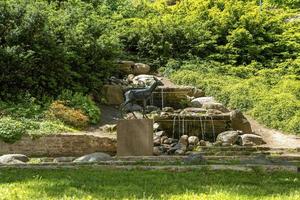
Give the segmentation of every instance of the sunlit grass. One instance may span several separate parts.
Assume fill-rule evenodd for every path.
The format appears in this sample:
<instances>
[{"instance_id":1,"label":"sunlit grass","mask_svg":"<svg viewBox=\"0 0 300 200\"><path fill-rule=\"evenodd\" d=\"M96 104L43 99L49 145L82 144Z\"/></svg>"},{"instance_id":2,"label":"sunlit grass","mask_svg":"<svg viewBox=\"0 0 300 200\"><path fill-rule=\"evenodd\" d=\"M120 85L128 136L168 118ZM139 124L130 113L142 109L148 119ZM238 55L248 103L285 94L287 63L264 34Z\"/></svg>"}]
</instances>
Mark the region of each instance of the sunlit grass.
<instances>
[{"instance_id":1,"label":"sunlit grass","mask_svg":"<svg viewBox=\"0 0 300 200\"><path fill-rule=\"evenodd\" d=\"M215 171L202 171L196 170L192 172L175 172L124 170L106 170L82 168L80 169L57 169L53 170L21 169L5 169L0 170L0 199L10 200L19 199L115 199L202 199L212 199L229 200L236 199L241 200L245 199L288 200L295 200L300 199L300 175L291 173L275 173L251 172Z\"/></svg>"}]
</instances>

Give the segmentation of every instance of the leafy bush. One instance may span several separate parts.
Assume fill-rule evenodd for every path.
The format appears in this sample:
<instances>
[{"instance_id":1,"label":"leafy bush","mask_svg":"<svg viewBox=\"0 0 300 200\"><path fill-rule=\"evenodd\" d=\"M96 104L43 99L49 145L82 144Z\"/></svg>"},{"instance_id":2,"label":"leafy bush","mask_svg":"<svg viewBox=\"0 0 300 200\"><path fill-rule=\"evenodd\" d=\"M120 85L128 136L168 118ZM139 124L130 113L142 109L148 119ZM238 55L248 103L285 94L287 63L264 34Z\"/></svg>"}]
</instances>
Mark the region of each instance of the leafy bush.
<instances>
[{"instance_id":1,"label":"leafy bush","mask_svg":"<svg viewBox=\"0 0 300 200\"><path fill-rule=\"evenodd\" d=\"M300 134L299 128L300 90L300 80L295 75L288 75L289 71L283 71L279 68L271 69L264 69L257 71L257 75L253 75L248 78L240 78L236 76L231 76L221 73L214 69L206 70L202 70L202 66L194 66L192 70L185 70L188 68L183 65L180 70L172 73L171 79L176 82L183 85L188 84L196 86L205 90L206 94L216 97L221 102L232 108L237 108L244 111L248 111L254 118L268 126L290 132Z\"/></svg>"},{"instance_id":2,"label":"leafy bush","mask_svg":"<svg viewBox=\"0 0 300 200\"><path fill-rule=\"evenodd\" d=\"M88 125L89 119L80 109L75 109L64 105L64 102L60 101L54 101L50 106L48 110L48 116L51 118L57 119L63 122L68 125L79 128L84 128Z\"/></svg>"},{"instance_id":3,"label":"leafy bush","mask_svg":"<svg viewBox=\"0 0 300 200\"><path fill-rule=\"evenodd\" d=\"M26 132L26 126L21 122L13 119L9 117L3 117L1 118L0 119L0 139L8 143L12 143L20 139Z\"/></svg>"},{"instance_id":4,"label":"leafy bush","mask_svg":"<svg viewBox=\"0 0 300 200\"><path fill-rule=\"evenodd\" d=\"M251 112L252 115L262 122L271 127L288 131L295 125L289 124L291 120L291 119L295 120L294 116L296 115L296 112L300 110L300 101L295 98L296 97L288 93L274 94L270 93L272 94L268 94L259 102L258 102ZM297 131L297 126L296 129L291 131Z\"/></svg>"},{"instance_id":5,"label":"leafy bush","mask_svg":"<svg viewBox=\"0 0 300 200\"><path fill-rule=\"evenodd\" d=\"M50 134L55 134L65 132L72 132L76 131L75 129L68 126L62 122L58 120L48 120L38 121L26 120L27 125L28 124L31 124L30 127L27 126L28 131L27 132L30 136L35 137L33 138L37 137Z\"/></svg>"},{"instance_id":6,"label":"leafy bush","mask_svg":"<svg viewBox=\"0 0 300 200\"><path fill-rule=\"evenodd\" d=\"M58 99L64 101L64 103L68 106L73 108L82 110L89 118L89 122L93 124L95 124L100 121L101 114L100 110L93 100L92 101L91 97L84 95L81 93L75 92L75 93L69 90L64 90L61 95L59 95Z\"/></svg>"},{"instance_id":7,"label":"leafy bush","mask_svg":"<svg viewBox=\"0 0 300 200\"><path fill-rule=\"evenodd\" d=\"M97 93L102 86L102 82L114 69L113 59L119 54L119 45L118 38L112 32L113 24L110 11L104 6L99 5L95 9L91 4L78 0L72 0L60 2L53 0L50 4L46 1L18 0L5 0L0 2L0 70L2 75L0 79L0 97L7 98L28 90L33 95L39 97L46 94L53 96L57 95L64 89L69 89L86 93Z\"/></svg>"},{"instance_id":8,"label":"leafy bush","mask_svg":"<svg viewBox=\"0 0 300 200\"><path fill-rule=\"evenodd\" d=\"M36 98L33 97L29 94L24 94L26 95L19 96L19 98L13 102L11 101L0 101L0 113L3 115L10 116L16 118L25 118L36 119L40 119L43 117L43 113L46 109L48 105L48 102L46 101L41 102L37 102Z\"/></svg>"},{"instance_id":9,"label":"leafy bush","mask_svg":"<svg viewBox=\"0 0 300 200\"><path fill-rule=\"evenodd\" d=\"M299 116L290 110L295 109L299 100L300 60L300 23L298 11L299 0L265 0L261 11L257 0L185 0L181 1L109 0L104 1L88 0L44 1L24 0L5 0L0 2L0 115L11 116L19 120L24 118L43 122L43 114L49 105L50 100L39 103L36 99L41 100L44 95L64 101L63 109L72 110L70 116L79 115L83 120L83 115L89 118L90 123L97 123L100 118L100 111L92 100L85 95L96 94L100 91L104 80L115 72L115 61L121 59L130 59L148 62L152 67L157 68L180 84L191 84L206 90L206 94L215 96L220 101L231 107L249 111L258 119L271 126L294 132L299 133L297 122ZM283 106L281 111L277 107L262 112L263 107L275 101L271 96L276 96L278 103ZM24 102L14 100L23 92L32 94ZM281 115L288 121L280 123L279 116L271 116L272 114ZM285 101L280 100L280 96L290 99Z\"/></svg>"}]
</instances>

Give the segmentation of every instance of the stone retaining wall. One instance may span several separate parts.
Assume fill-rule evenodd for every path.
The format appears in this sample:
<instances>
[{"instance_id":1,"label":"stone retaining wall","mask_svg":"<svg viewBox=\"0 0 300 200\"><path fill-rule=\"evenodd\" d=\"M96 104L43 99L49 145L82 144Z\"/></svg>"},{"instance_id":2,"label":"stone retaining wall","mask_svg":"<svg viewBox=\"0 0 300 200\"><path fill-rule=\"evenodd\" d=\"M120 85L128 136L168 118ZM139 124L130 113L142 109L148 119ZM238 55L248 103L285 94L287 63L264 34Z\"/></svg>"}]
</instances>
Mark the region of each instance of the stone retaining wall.
<instances>
[{"instance_id":1,"label":"stone retaining wall","mask_svg":"<svg viewBox=\"0 0 300 200\"><path fill-rule=\"evenodd\" d=\"M184 108L184 106L180 104L183 103L181 102L187 101L187 96L193 96L193 95L195 88L193 87L185 86L187 87L182 87L158 88L153 92L153 96L151 100L153 105L160 107L167 107L167 106L175 108Z\"/></svg>"},{"instance_id":2,"label":"stone retaining wall","mask_svg":"<svg viewBox=\"0 0 300 200\"><path fill-rule=\"evenodd\" d=\"M93 135L81 134L71 134L67 133L65 134L61 134L44 136L33 140L30 136L25 136L20 140L12 144L7 144L0 140L0 155L5 154L17 153L21 153L30 156L46 156L50 157L69 156L79 156L95 152L105 152L111 154L116 154L116 138L108 137L102 137Z\"/></svg>"}]
</instances>

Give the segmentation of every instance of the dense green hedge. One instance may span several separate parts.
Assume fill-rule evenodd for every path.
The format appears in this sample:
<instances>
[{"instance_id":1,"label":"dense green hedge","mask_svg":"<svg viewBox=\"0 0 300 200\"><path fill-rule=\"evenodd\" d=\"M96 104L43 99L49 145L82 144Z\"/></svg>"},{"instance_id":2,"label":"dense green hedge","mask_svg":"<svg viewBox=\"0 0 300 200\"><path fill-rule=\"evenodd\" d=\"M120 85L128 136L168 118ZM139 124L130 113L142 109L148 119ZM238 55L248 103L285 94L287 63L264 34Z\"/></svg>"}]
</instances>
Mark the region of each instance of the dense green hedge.
<instances>
[{"instance_id":1,"label":"dense green hedge","mask_svg":"<svg viewBox=\"0 0 300 200\"><path fill-rule=\"evenodd\" d=\"M87 0L67 0L63 1L51 0L2 0L0 4L0 93L1 97L6 98L17 93L28 91L35 96L42 96L46 94L51 96L60 94L62 90L67 89L85 93L98 92L104 79L114 71L114 61L123 58L131 58L148 62L155 67L163 66L171 59L181 60L198 59L209 61L215 61L234 66L253 64L252 69L274 67L274 63L297 58L300 50L299 39L299 19L289 23L284 23L288 18L295 15L296 11L284 7L284 5L297 5L296 0L284 1L264 0L262 13L259 12L258 0L183 0L174 5L165 0L148 1L144 0L107 0L103 1Z\"/></svg>"},{"instance_id":2,"label":"dense green hedge","mask_svg":"<svg viewBox=\"0 0 300 200\"><path fill-rule=\"evenodd\" d=\"M281 8L264 0L263 12L260 12L258 1L214 0L183 0L173 6L168 6L162 1L154 1L157 3L145 3L145 1L129 1L133 2L130 7L132 12L125 13L121 11L125 19L122 22L122 29L120 36L126 48L127 52L135 53L142 58L149 58L154 65L165 65L170 58L185 60L197 58L203 60L216 61L230 65L248 65L254 61L258 64L252 67L271 67L276 63L288 59L293 59L297 58L300 47L298 42L299 40L299 20L291 23L284 23L290 17L296 15L297 12L286 8Z\"/></svg>"},{"instance_id":3,"label":"dense green hedge","mask_svg":"<svg viewBox=\"0 0 300 200\"><path fill-rule=\"evenodd\" d=\"M41 101L45 98L58 97L65 89L82 94L96 93L100 91L103 80L115 71L114 62L120 59L131 59L148 63L154 68L162 67L165 74L171 76L180 83L194 84L200 87L204 87L208 94L214 95L229 106L249 111L254 116L269 126L299 133L299 114L298 109L299 99L300 53L300 39L299 0L264 0L261 12L258 0L155 0L44 0L1 0L0 5L0 98L4 101L27 92ZM99 110L87 99L83 105L76 97L71 105L83 110L95 124L99 119ZM30 115L26 107L17 106L18 111L23 111L24 115ZM36 106L37 113L43 108Z\"/></svg>"},{"instance_id":4,"label":"dense green hedge","mask_svg":"<svg viewBox=\"0 0 300 200\"><path fill-rule=\"evenodd\" d=\"M256 119L268 126L281 130L293 133L300 134L300 78L294 75L287 73L287 70L278 68L274 69L264 69L257 72L256 75L246 78L241 78L231 74L230 69L225 72L211 66L210 70L201 70L201 64L184 64L181 69L171 74L171 79L179 84L188 84L196 86L205 90L207 95L211 95L215 97L220 101L233 109L240 109L247 112Z\"/></svg>"},{"instance_id":5,"label":"dense green hedge","mask_svg":"<svg viewBox=\"0 0 300 200\"><path fill-rule=\"evenodd\" d=\"M57 95L64 89L69 89L86 93L99 91L103 80L113 69L113 61L120 50L118 40L114 34L110 34L113 27L113 21L110 17L110 10L103 6L94 7L89 4L75 0L49 4L48 1L22 0L3 0L0 3L0 65L1 72L0 81L0 93L2 97L8 97L17 93L25 91L29 91L32 95Z\"/></svg>"}]
</instances>

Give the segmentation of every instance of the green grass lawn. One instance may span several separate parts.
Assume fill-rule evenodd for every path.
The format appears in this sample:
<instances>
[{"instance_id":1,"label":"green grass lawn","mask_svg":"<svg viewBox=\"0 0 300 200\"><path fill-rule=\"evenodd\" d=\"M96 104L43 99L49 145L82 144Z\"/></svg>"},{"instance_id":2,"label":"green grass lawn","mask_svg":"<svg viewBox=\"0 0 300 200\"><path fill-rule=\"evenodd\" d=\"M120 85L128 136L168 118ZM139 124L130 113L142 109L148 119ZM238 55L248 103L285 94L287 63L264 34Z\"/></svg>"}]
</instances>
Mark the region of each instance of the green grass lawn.
<instances>
[{"instance_id":1,"label":"green grass lawn","mask_svg":"<svg viewBox=\"0 0 300 200\"><path fill-rule=\"evenodd\" d=\"M177 172L153 171L125 170L109 170L86 168L78 169L57 169L53 170L47 169L0 169L0 199L14 200L15 199L120 199L212 199L227 200L257 199L300 200L300 174L283 172L277 173L252 172L216 171L203 171Z\"/></svg>"}]
</instances>

